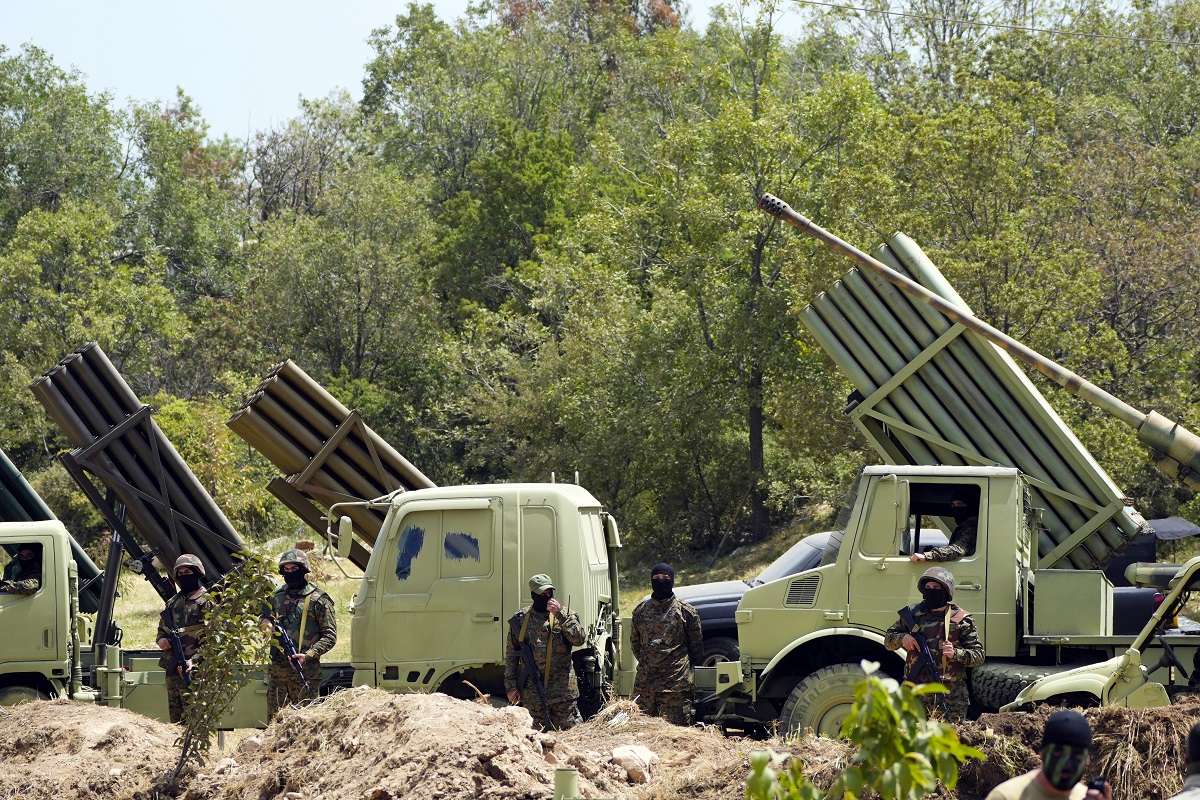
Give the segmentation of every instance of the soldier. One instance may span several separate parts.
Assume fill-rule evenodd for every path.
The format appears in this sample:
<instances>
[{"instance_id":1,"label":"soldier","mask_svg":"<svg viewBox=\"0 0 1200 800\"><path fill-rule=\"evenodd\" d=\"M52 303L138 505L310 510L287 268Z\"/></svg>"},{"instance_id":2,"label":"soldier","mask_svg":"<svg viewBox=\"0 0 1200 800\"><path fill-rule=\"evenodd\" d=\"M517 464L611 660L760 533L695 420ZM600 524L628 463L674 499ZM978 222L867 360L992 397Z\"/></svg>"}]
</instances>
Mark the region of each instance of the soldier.
<instances>
[{"instance_id":1,"label":"soldier","mask_svg":"<svg viewBox=\"0 0 1200 800\"><path fill-rule=\"evenodd\" d=\"M182 553L175 562L174 575L179 591L167 601L166 607L160 618L157 634L157 643L163 653L158 664L167 671L166 684L170 719L171 723L179 723L182 719L185 704L183 694L187 691L189 679L184 673L190 674L197 656L207 606L211 599L201 581L206 572L198 556ZM178 663L173 650L172 631L176 632L179 637L185 659L183 664Z\"/></svg>"},{"instance_id":2,"label":"soldier","mask_svg":"<svg viewBox=\"0 0 1200 800\"><path fill-rule=\"evenodd\" d=\"M930 567L917 581L923 601L909 607L915 626L911 629L899 620L885 633L885 645L888 650L896 650L902 647L907 651L906 669L911 681L921 672L919 658L921 652L917 636L925 639L940 676L924 682L943 683L949 691L948 695L927 695L922 698L928 712L943 712L950 721L965 720L969 700L964 670L984 663L984 651L973 620L968 612L951 602L954 596L955 582L950 570L940 567Z\"/></svg>"},{"instance_id":3,"label":"soldier","mask_svg":"<svg viewBox=\"0 0 1200 800\"><path fill-rule=\"evenodd\" d=\"M572 613L560 616L561 604L554 597L554 584L547 574L536 574L528 581L533 605L517 613L509 621L509 634L507 638L504 682L509 702L520 705L529 711L537 727L544 730L549 726L556 730L566 730L582 721L577 705L578 690L571 657L572 649L584 643L584 634L578 616ZM537 689L539 677L544 688L545 705Z\"/></svg>"},{"instance_id":4,"label":"soldier","mask_svg":"<svg viewBox=\"0 0 1200 800\"><path fill-rule=\"evenodd\" d=\"M652 594L634 609L632 617L631 646L638 662L634 690L638 707L646 714L661 717L674 724L688 726L692 721L693 667L701 665L703 657L703 641L699 614L692 606L676 597L673 592L674 570L669 564L660 562L651 569Z\"/></svg>"},{"instance_id":5,"label":"soldier","mask_svg":"<svg viewBox=\"0 0 1200 800\"><path fill-rule=\"evenodd\" d=\"M39 590L41 583L41 555L42 545L35 543L23 543L18 546L17 558L13 559L5 568L4 580L0 584L0 592L22 595L31 595Z\"/></svg>"},{"instance_id":6,"label":"soldier","mask_svg":"<svg viewBox=\"0 0 1200 800\"><path fill-rule=\"evenodd\" d=\"M1185 778L1182 792L1168 799L1171 800L1200 800L1200 721L1190 729L1186 739L1185 764Z\"/></svg>"},{"instance_id":7,"label":"soldier","mask_svg":"<svg viewBox=\"0 0 1200 800\"><path fill-rule=\"evenodd\" d=\"M320 657L335 645L337 636L334 602L327 594L308 581L310 569L307 555L300 549L289 549L279 557L279 569L285 585L276 589L273 598L272 617L262 619L263 630L273 630L276 625L285 630L296 647L296 654L289 659L284 653L278 640L271 648L272 663L267 668L268 722L283 705L316 699L319 694L321 672ZM301 667L308 685L307 689L296 668Z\"/></svg>"},{"instance_id":8,"label":"soldier","mask_svg":"<svg viewBox=\"0 0 1200 800\"><path fill-rule=\"evenodd\" d=\"M957 524L946 546L931 549L924 553L913 553L909 560L916 563L927 561L942 562L955 560L974 554L976 547L978 520L978 494L970 487L963 486L956 490L950 503L951 514Z\"/></svg>"},{"instance_id":9,"label":"soldier","mask_svg":"<svg viewBox=\"0 0 1200 800\"><path fill-rule=\"evenodd\" d=\"M1041 750L1043 767L1002 782L987 795L986 800L1086 800L1112 800L1111 786L1103 779L1085 785L1079 782L1087 766L1092 746L1092 732L1085 718L1074 710L1060 710L1049 715L1044 730Z\"/></svg>"}]
</instances>

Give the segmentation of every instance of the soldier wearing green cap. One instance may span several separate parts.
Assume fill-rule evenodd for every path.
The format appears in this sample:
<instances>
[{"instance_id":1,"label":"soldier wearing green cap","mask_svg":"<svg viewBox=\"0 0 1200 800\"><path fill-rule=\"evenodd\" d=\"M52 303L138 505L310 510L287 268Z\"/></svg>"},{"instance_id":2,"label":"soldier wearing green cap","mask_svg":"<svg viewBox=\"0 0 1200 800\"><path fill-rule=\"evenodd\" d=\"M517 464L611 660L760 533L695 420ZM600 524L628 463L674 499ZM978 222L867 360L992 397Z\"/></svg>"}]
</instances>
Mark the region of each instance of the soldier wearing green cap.
<instances>
[{"instance_id":1,"label":"soldier wearing green cap","mask_svg":"<svg viewBox=\"0 0 1200 800\"><path fill-rule=\"evenodd\" d=\"M899 620L888 629L885 635L885 647L889 650L906 649L906 674L911 676L917 670L920 651L919 636L925 640L939 672L939 680L922 682L941 682L949 691L949 695L926 695L921 698L930 713L943 713L950 722L966 720L969 697L965 677L967 668L982 665L985 655L974 621L968 612L951 602L955 589L955 581L952 573L944 567L930 567L916 582L924 600L907 608L915 623L911 628Z\"/></svg>"},{"instance_id":2,"label":"soldier wearing green cap","mask_svg":"<svg viewBox=\"0 0 1200 800\"><path fill-rule=\"evenodd\" d=\"M573 613L563 614L561 605L554 596L555 588L552 580L547 574L536 574L529 581L532 605L510 618L506 649L505 688L510 702L526 708L532 716L535 726L545 730L548 725L557 730L565 730L582 721L577 706L578 690L571 657L572 649L584 643L584 634L578 616ZM544 689L545 705L538 690L539 677Z\"/></svg>"},{"instance_id":3,"label":"soldier wearing green cap","mask_svg":"<svg viewBox=\"0 0 1200 800\"><path fill-rule=\"evenodd\" d=\"M304 551L290 548L281 555L278 562L284 586L277 588L274 594L270 618L263 617L263 629L273 629L276 623L287 632L296 648L296 654L289 659L276 641L271 650L271 663L267 670L268 719L272 719L282 706L312 700L318 698L321 673L320 657L335 645L337 636L334 602L327 594L308 581L310 570L308 558ZM297 671L296 664L302 669L308 684L306 688Z\"/></svg>"}]
</instances>

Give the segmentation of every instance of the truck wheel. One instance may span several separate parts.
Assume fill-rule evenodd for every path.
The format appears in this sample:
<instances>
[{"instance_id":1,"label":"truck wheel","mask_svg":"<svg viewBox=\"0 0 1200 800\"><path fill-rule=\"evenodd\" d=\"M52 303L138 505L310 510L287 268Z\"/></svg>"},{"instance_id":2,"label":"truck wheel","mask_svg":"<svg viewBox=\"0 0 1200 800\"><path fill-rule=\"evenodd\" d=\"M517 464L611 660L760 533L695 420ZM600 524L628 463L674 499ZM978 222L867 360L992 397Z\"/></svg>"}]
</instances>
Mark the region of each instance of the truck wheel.
<instances>
[{"instance_id":1,"label":"truck wheel","mask_svg":"<svg viewBox=\"0 0 1200 800\"><path fill-rule=\"evenodd\" d=\"M49 699L48 697L32 687L24 686L7 686L0 689L0 706L14 706L23 703Z\"/></svg>"},{"instance_id":2,"label":"truck wheel","mask_svg":"<svg viewBox=\"0 0 1200 800\"><path fill-rule=\"evenodd\" d=\"M857 664L839 663L818 670L805 678L793 689L783 707L780 717L781 732L791 736L801 735L809 728L814 734L834 738L839 736L842 724L849 715L854 699L854 686L865 676L863 670Z\"/></svg>"},{"instance_id":3,"label":"truck wheel","mask_svg":"<svg viewBox=\"0 0 1200 800\"><path fill-rule=\"evenodd\" d=\"M998 662L986 662L970 672L970 688L974 702L987 711L998 711L1000 707L1014 700L1023 688L1045 676L1070 669L1074 666L1035 666Z\"/></svg>"},{"instance_id":4,"label":"truck wheel","mask_svg":"<svg viewBox=\"0 0 1200 800\"><path fill-rule=\"evenodd\" d=\"M704 655L702 666L711 667L719 663L735 661L740 661L740 652L737 640L727 637L715 637L704 640Z\"/></svg>"}]
</instances>

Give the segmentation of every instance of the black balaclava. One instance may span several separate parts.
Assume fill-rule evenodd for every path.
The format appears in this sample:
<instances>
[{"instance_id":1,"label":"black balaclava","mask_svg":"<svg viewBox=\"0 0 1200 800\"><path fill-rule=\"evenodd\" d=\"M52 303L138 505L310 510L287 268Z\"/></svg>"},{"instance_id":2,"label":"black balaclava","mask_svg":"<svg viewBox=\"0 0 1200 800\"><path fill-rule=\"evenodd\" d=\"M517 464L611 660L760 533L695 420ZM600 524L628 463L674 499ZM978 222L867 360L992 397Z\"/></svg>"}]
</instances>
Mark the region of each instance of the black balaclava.
<instances>
[{"instance_id":1,"label":"black balaclava","mask_svg":"<svg viewBox=\"0 0 1200 800\"><path fill-rule=\"evenodd\" d=\"M1092 744L1092 732L1085 718L1076 711L1064 710L1051 714L1044 729L1042 745L1043 753L1042 771L1048 782L1059 791L1069 791L1078 783L1086 768Z\"/></svg>"},{"instance_id":2,"label":"black balaclava","mask_svg":"<svg viewBox=\"0 0 1200 800\"><path fill-rule=\"evenodd\" d=\"M940 609L946 605L948 601L947 593L944 587L937 583L936 588L929 588L923 585L920 590L926 607L930 610ZM935 583L933 580L927 583Z\"/></svg>"},{"instance_id":3,"label":"black balaclava","mask_svg":"<svg viewBox=\"0 0 1200 800\"><path fill-rule=\"evenodd\" d=\"M548 595L535 593L531 592L532 603L535 610L544 613L548 611L547 605L549 600L553 597L553 588L547 590L551 593Z\"/></svg>"},{"instance_id":4,"label":"black balaclava","mask_svg":"<svg viewBox=\"0 0 1200 800\"><path fill-rule=\"evenodd\" d=\"M672 567L664 562L660 562L651 568L651 576L658 574L665 574L669 576L669 579L657 579L651 578L652 588L653 586L652 598L659 600L670 598L673 594L674 577L675 573Z\"/></svg>"},{"instance_id":5,"label":"black balaclava","mask_svg":"<svg viewBox=\"0 0 1200 800\"><path fill-rule=\"evenodd\" d=\"M308 583L306 570L301 569L294 571L281 573L285 583L289 589L301 589Z\"/></svg>"},{"instance_id":6,"label":"black balaclava","mask_svg":"<svg viewBox=\"0 0 1200 800\"><path fill-rule=\"evenodd\" d=\"M182 592L186 594L190 594L198 589L201 581L200 576L194 574L181 574L176 576L176 580Z\"/></svg>"}]
</instances>

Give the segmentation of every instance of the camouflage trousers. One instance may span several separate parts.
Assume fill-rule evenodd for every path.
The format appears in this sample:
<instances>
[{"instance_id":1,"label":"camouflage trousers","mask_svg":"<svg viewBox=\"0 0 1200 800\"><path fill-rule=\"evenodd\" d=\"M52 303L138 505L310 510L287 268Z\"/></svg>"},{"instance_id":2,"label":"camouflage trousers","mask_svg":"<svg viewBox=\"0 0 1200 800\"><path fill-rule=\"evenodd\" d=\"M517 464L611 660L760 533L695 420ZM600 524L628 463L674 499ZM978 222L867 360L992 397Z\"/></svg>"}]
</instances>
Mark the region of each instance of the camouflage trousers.
<instances>
[{"instance_id":1,"label":"camouflage trousers","mask_svg":"<svg viewBox=\"0 0 1200 800\"><path fill-rule=\"evenodd\" d=\"M682 692L667 692L641 689L636 699L637 707L647 715L660 717L673 724L683 726L690 726L692 722L693 711L690 693Z\"/></svg>"},{"instance_id":2,"label":"camouflage trousers","mask_svg":"<svg viewBox=\"0 0 1200 800\"><path fill-rule=\"evenodd\" d=\"M319 659L308 659L302 668L310 686L306 689L295 669L289 664L271 663L267 669L267 688L268 722L274 718L279 709L287 705L302 705L318 698L321 675L321 667Z\"/></svg>"},{"instance_id":3,"label":"camouflage trousers","mask_svg":"<svg viewBox=\"0 0 1200 800\"><path fill-rule=\"evenodd\" d=\"M554 730L564 731L583 721L575 698L551 698L548 703L550 716ZM532 718L534 727L539 730L546 730L545 720L540 699L535 691L522 691L519 705L529 711Z\"/></svg>"},{"instance_id":4,"label":"camouflage trousers","mask_svg":"<svg viewBox=\"0 0 1200 800\"><path fill-rule=\"evenodd\" d=\"M181 722L186 704L183 695L188 689L184 679L176 675L166 675L166 687L170 722L176 724Z\"/></svg>"},{"instance_id":5,"label":"camouflage trousers","mask_svg":"<svg viewBox=\"0 0 1200 800\"><path fill-rule=\"evenodd\" d=\"M950 694L927 695L921 698L926 710L927 716L932 719L938 719L954 723L966 721L968 712L969 700L969 694L965 681L945 682ZM944 710L942 706L944 701Z\"/></svg>"}]
</instances>

